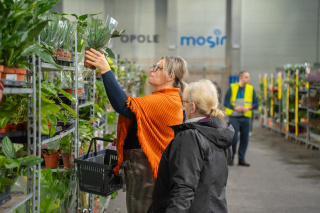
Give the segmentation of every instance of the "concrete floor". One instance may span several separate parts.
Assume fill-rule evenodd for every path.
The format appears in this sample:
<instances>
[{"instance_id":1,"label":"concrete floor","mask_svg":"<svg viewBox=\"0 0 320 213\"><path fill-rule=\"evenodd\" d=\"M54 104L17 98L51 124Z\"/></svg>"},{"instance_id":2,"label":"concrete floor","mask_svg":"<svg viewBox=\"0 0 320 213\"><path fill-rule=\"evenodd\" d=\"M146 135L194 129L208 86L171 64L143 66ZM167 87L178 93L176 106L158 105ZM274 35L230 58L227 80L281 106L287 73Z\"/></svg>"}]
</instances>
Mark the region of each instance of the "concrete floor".
<instances>
[{"instance_id":1,"label":"concrete floor","mask_svg":"<svg viewBox=\"0 0 320 213\"><path fill-rule=\"evenodd\" d=\"M249 168L236 166L229 167L229 176L227 188L227 198L229 213L268 213L272 212L283 213L320 213L320 150L311 150L306 148L293 142L287 141L284 137L265 128L259 128L256 120L253 131L251 136L247 153L247 161L252 165ZM108 208L108 212L126 213L125 197L125 193L121 191L115 199L111 200Z\"/></svg>"}]
</instances>

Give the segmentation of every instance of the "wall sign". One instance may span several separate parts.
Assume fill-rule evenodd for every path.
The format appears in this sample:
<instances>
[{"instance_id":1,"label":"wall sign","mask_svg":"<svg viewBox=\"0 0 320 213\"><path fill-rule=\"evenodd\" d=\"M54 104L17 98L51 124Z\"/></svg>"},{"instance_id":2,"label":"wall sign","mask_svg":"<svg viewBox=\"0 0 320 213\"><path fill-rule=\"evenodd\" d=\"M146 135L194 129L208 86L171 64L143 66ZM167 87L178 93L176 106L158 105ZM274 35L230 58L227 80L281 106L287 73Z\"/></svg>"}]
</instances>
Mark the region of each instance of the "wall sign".
<instances>
[{"instance_id":1,"label":"wall sign","mask_svg":"<svg viewBox=\"0 0 320 213\"><path fill-rule=\"evenodd\" d=\"M197 46L195 45L203 46L205 45L211 47L209 48L213 48L216 46L221 46L223 45L226 38L226 36L221 36L221 30L217 29L216 29L212 32L216 35L214 37L212 36L204 37L206 36L200 36L196 38L197 37L189 36L182 36L180 39L180 45L182 46L186 45L187 46Z\"/></svg>"},{"instance_id":2,"label":"wall sign","mask_svg":"<svg viewBox=\"0 0 320 213\"><path fill-rule=\"evenodd\" d=\"M123 35L120 37L120 41L123 43L131 43L135 42L142 43L159 43L159 35L140 35L142 34L137 35L131 34L133 35Z\"/></svg>"}]
</instances>

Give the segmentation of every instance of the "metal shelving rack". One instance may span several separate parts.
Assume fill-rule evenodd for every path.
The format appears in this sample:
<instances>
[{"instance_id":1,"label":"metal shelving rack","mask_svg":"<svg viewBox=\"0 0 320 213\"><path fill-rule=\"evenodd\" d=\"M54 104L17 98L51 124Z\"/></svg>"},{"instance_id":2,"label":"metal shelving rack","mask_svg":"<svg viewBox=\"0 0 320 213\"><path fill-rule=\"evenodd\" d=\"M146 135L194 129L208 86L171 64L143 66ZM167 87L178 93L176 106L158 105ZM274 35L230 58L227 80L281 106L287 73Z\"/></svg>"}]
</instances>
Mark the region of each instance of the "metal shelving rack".
<instances>
[{"instance_id":1,"label":"metal shelving rack","mask_svg":"<svg viewBox=\"0 0 320 213\"><path fill-rule=\"evenodd\" d=\"M275 128L276 123L274 117L272 126L267 126L268 128L281 133L285 135L287 139L292 139L298 142L298 143L302 143L309 147L315 147L320 149L320 141L318 137L310 131L309 126L305 122L299 121L299 111L306 110L307 120L309 121L311 112L312 113L320 115L320 112L309 108L308 104L299 104L299 95L306 94L306 97L310 97L310 90L315 89L320 89L320 86L310 86L307 81L305 88L299 88L299 70L296 70L295 77L295 83L294 88L289 84L290 74L290 70L287 74L287 78L285 84L284 83L281 72L278 73L278 102L273 102L274 93L272 92L270 93L271 97L271 102L270 109L264 108L266 112L270 110L270 117L273 117L274 113L273 106L278 104L280 115L279 113L280 119L279 128ZM287 104L286 103L285 110L286 116L282 113L283 108L282 99L282 85L286 85L287 89L285 96ZM295 108L289 108L290 101L290 97L294 96ZM299 127L302 127L306 129L306 133L299 133ZM273 89L274 87L273 83L274 81L273 76L271 74L271 83ZM265 95L265 91L260 91L260 96ZM294 132L290 132L290 126L294 127ZM306 68L307 74L310 74L310 68ZM266 77L264 77L264 85L266 89L267 82L265 82ZM294 122L290 121L290 117L292 118L294 115ZM285 131L281 128L285 124ZM284 122L284 116L287 119ZM290 93L290 89L294 91ZM261 84L261 78L260 81Z\"/></svg>"},{"instance_id":2,"label":"metal shelving rack","mask_svg":"<svg viewBox=\"0 0 320 213\"><path fill-rule=\"evenodd\" d=\"M33 66L31 70L27 72L27 88L5 88L3 94L11 95L16 94L27 94L28 122L28 136L27 149L28 155L36 155L37 146L38 138L33 136L30 126L35 130L37 129L36 122L40 123L36 114L38 108L36 98L37 100L36 94L39 89L36 85L36 78L37 80L36 72L36 68L37 67ZM36 205L40 205L39 199L40 195L39 186L39 172L40 164L33 166L28 168L27 177L27 195L15 194L12 197L11 202L5 203L2 207L2 212L10 212L14 210L26 202L28 211L36 212ZM34 65L35 57L33 54L32 59ZM34 99L33 103L30 102Z\"/></svg>"}]
</instances>

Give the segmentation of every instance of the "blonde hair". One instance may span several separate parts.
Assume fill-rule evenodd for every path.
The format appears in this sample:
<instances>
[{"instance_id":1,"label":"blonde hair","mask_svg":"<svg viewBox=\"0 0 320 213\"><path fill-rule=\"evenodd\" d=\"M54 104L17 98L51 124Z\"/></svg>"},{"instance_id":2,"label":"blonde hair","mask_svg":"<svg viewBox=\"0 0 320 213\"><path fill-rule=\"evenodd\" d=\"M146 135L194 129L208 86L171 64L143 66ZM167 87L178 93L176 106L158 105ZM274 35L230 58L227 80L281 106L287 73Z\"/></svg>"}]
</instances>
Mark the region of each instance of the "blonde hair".
<instances>
[{"instance_id":1,"label":"blonde hair","mask_svg":"<svg viewBox=\"0 0 320 213\"><path fill-rule=\"evenodd\" d=\"M208 80L201 80L199 81L190 83L185 89L183 93L183 99L190 102L194 102L198 112L203 115L205 115L212 118L214 117L218 117L222 120L223 120L225 113L221 110L218 108L219 104L217 91L216 88L213 83Z\"/></svg>"},{"instance_id":2,"label":"blonde hair","mask_svg":"<svg viewBox=\"0 0 320 213\"><path fill-rule=\"evenodd\" d=\"M163 67L165 71L166 72L164 72L166 76L173 74L175 75L174 84L172 85L176 88L181 88L181 92L182 91L184 90L184 84L183 79L185 79L188 75L187 63L183 58L179 57L168 56L162 58L163 62Z\"/></svg>"}]
</instances>

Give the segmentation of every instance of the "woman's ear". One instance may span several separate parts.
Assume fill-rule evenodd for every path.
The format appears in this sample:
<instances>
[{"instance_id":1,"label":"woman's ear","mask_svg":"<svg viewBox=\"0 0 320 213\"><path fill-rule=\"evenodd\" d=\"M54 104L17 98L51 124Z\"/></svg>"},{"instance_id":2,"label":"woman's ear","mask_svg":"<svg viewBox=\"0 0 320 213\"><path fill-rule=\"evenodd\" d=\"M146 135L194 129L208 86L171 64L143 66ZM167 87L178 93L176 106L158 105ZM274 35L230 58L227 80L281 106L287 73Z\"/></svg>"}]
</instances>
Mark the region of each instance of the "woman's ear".
<instances>
[{"instance_id":1,"label":"woman's ear","mask_svg":"<svg viewBox=\"0 0 320 213\"><path fill-rule=\"evenodd\" d=\"M175 75L173 74L169 75L168 74L167 81L173 81L175 79Z\"/></svg>"},{"instance_id":2,"label":"woman's ear","mask_svg":"<svg viewBox=\"0 0 320 213\"><path fill-rule=\"evenodd\" d=\"M196 111L196 107L194 102L189 103L191 104L191 112L193 115Z\"/></svg>"}]
</instances>

